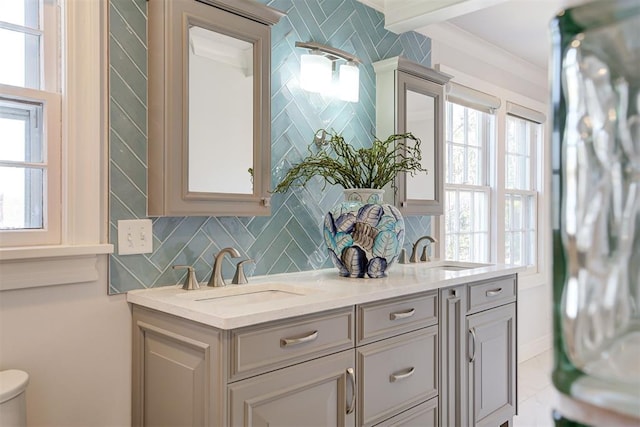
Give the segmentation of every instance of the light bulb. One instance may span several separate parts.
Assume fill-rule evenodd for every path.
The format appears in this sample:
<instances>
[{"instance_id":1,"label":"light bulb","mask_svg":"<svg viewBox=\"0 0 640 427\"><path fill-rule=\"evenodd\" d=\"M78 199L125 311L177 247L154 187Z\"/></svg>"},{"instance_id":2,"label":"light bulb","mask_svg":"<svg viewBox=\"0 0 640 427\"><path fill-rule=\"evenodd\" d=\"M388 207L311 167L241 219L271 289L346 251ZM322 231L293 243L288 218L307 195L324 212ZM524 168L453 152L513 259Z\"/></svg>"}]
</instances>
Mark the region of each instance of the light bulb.
<instances>
[{"instance_id":1,"label":"light bulb","mask_svg":"<svg viewBox=\"0 0 640 427\"><path fill-rule=\"evenodd\" d=\"M345 64L340 65L339 72L339 95L340 99L351 102L358 102L359 98L359 70L358 65L354 62L350 61Z\"/></svg>"},{"instance_id":2,"label":"light bulb","mask_svg":"<svg viewBox=\"0 0 640 427\"><path fill-rule=\"evenodd\" d=\"M332 61L323 55L316 53L309 54L301 55L300 80L300 85L302 89L312 92L316 92L320 93L328 91L331 85L332 77Z\"/></svg>"}]
</instances>

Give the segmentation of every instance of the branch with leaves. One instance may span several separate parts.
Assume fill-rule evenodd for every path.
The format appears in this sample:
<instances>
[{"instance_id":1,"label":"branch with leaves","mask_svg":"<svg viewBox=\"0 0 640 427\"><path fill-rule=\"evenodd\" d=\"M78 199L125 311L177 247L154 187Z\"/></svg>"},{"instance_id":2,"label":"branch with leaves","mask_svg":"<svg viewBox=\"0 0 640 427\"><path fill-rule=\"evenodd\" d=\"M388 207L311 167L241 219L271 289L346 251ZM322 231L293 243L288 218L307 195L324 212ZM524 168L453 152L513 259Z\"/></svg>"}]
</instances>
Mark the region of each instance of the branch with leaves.
<instances>
[{"instance_id":1,"label":"branch with leaves","mask_svg":"<svg viewBox=\"0 0 640 427\"><path fill-rule=\"evenodd\" d=\"M345 141L343 137L334 131L328 131L321 129L320 132L326 133L330 138L326 146L314 154L309 146L309 155L290 169L280 183L274 188L274 193L282 193L294 186L304 186L313 176L320 176L329 184L342 186L344 188L365 188L380 189L392 181L399 172L406 172L412 175L419 172L427 172L421 163L420 139L409 133L391 135L384 141L375 138L371 147L356 149ZM406 141L413 141L412 145Z\"/></svg>"}]
</instances>

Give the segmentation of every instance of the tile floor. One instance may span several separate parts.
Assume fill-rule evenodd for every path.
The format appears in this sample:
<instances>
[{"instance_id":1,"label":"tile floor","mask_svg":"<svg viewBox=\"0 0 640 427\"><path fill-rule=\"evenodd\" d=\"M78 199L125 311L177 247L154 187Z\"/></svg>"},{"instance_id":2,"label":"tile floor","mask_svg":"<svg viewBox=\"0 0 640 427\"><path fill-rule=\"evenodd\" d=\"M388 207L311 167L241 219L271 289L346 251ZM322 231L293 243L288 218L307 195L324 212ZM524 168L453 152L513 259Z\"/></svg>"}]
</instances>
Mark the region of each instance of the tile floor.
<instances>
[{"instance_id":1,"label":"tile floor","mask_svg":"<svg viewBox=\"0 0 640 427\"><path fill-rule=\"evenodd\" d=\"M518 369L518 375L519 385L518 396L519 414L514 419L513 427L550 427L554 426L552 418L552 409L554 408L555 396L555 390L552 384L550 375L552 370L553 358L552 350L548 350L536 356L519 364Z\"/></svg>"}]
</instances>

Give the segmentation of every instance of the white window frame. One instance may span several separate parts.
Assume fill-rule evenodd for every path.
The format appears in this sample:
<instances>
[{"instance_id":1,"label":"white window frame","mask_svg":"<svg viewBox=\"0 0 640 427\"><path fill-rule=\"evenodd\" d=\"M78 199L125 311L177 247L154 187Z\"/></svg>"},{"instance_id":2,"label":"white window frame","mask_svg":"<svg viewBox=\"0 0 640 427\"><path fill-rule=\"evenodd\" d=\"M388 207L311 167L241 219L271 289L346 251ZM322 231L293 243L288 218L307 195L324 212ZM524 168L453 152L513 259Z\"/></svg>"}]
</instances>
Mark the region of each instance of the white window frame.
<instances>
[{"instance_id":1,"label":"white window frame","mask_svg":"<svg viewBox=\"0 0 640 427\"><path fill-rule=\"evenodd\" d=\"M97 261L99 257L113 252L113 246L107 243L107 203L108 185L105 160L107 156L106 136L107 64L106 50L107 42L106 34L107 2L76 0L64 0L61 16L61 28L65 35L60 56L64 71L60 79L62 97L61 108L60 132L62 136L60 144L60 235L58 243L41 245L26 244L0 248L0 291L76 283L94 283L101 277ZM42 0L58 8L58 0Z\"/></svg>"},{"instance_id":2,"label":"white window frame","mask_svg":"<svg viewBox=\"0 0 640 427\"><path fill-rule=\"evenodd\" d=\"M495 96L501 100L500 105L496 110L495 129L497 145L489 149L489 165L490 173L489 180L491 187L491 255L489 263L503 264L505 252L505 235L504 231L505 211L505 155L507 103L515 103L532 111L541 112L547 111L547 105L521 94L511 91L445 65L437 64L436 68L443 72L454 76L453 81L457 83L481 92ZM519 286L523 289L544 285L549 279L547 272L550 268L551 259L548 255L549 244L544 232L549 228L548 201L550 194L550 186L544 178L545 165L549 165L546 139L550 138L548 127L543 123L540 145L536 154L536 158L542 161L535 161L535 187L537 191L537 198L538 214L536 240L537 244L537 268L529 267L519 274ZM444 224L445 218L437 218L434 225L441 241L445 242ZM439 257L444 259L444 243L437 247Z\"/></svg>"},{"instance_id":3,"label":"white window frame","mask_svg":"<svg viewBox=\"0 0 640 427\"><path fill-rule=\"evenodd\" d=\"M42 132L44 156L40 165L43 171L43 198L42 228L36 229L0 230L0 247L14 247L61 244L61 147L62 143L61 126L61 104L59 62L60 43L59 30L59 8L56 3L50 0L44 0L39 3L38 30L11 24L3 24L4 28L27 34L40 35L42 47L39 53L42 75L36 83L39 88L23 87L0 84L0 97L18 104L23 103L42 105L43 115Z\"/></svg>"},{"instance_id":4,"label":"white window frame","mask_svg":"<svg viewBox=\"0 0 640 427\"><path fill-rule=\"evenodd\" d=\"M528 273L537 273L539 268L539 241L538 237L539 221L539 211L538 198L540 185L537 178L539 165L538 158L538 153L543 140L542 135L544 132L544 125L535 121L511 113L511 108L514 104L508 101L506 104L505 127L505 135L506 133L506 126L510 116L517 119L529 121L533 124L540 125L541 130L539 135L535 127L531 127L528 137L530 142L528 155L530 163L529 175L528 177L529 187L525 189L506 188L506 179L502 182L504 189L504 195L503 202L506 210L507 195L518 196L522 198L533 197L534 209L536 213L534 220L535 227L534 244L536 249L534 254L535 264L526 266ZM522 209L523 220L523 224L528 224L528 209ZM504 159L503 163L506 173L506 134L505 136ZM513 232L521 231L525 233L528 229L525 227L520 230L512 229ZM506 262L506 255L503 251L502 262ZM535 118L539 121L544 122L544 118ZM503 230L506 239L506 230ZM504 224L506 229L506 219Z\"/></svg>"},{"instance_id":5,"label":"white window frame","mask_svg":"<svg viewBox=\"0 0 640 427\"><path fill-rule=\"evenodd\" d=\"M482 179L482 183L477 184L447 183L448 177L443 177L445 180L444 186L445 198L445 212L448 207L448 192L455 192L456 198L456 205L459 205L459 198L460 192L477 192L484 193L486 201L485 217L490 221L492 201L491 194L491 187L489 183L490 177L489 173L490 147L485 143L481 147L482 153L481 157ZM492 248L491 229L491 225L488 221L486 231L459 232L459 227L455 227L455 231L451 234L457 237L463 234L470 234L471 236L482 233L487 235L487 259L483 260L472 259L471 262L486 262L490 261ZM485 134L483 138L483 142L488 142L491 138L491 133L494 133L495 119L493 123L485 123L483 127ZM447 233L445 233L446 221L443 224L440 239L443 254L446 254ZM449 102L446 102L445 113L446 126L445 135L447 135L452 125L450 121L449 112ZM450 145L461 145L451 141L445 141L445 157L448 157ZM456 254L455 259L459 259L458 254L458 241L454 245ZM450 172L450 168L445 168L446 171ZM463 107L467 106L455 103ZM471 249L473 253L473 243Z\"/></svg>"}]
</instances>

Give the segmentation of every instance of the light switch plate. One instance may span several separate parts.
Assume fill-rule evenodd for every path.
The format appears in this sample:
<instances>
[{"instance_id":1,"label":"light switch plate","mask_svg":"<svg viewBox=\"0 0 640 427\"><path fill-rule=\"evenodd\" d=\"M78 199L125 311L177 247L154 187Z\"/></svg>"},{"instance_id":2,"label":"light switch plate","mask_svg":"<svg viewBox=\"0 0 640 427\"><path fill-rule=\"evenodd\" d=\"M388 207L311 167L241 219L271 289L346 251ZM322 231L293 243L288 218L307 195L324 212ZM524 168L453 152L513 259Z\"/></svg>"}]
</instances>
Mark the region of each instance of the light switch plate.
<instances>
[{"instance_id":1,"label":"light switch plate","mask_svg":"<svg viewBox=\"0 0 640 427\"><path fill-rule=\"evenodd\" d=\"M118 255L153 253L152 219L138 219L136 220L118 220L117 224L118 230Z\"/></svg>"}]
</instances>

